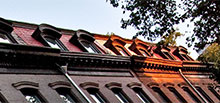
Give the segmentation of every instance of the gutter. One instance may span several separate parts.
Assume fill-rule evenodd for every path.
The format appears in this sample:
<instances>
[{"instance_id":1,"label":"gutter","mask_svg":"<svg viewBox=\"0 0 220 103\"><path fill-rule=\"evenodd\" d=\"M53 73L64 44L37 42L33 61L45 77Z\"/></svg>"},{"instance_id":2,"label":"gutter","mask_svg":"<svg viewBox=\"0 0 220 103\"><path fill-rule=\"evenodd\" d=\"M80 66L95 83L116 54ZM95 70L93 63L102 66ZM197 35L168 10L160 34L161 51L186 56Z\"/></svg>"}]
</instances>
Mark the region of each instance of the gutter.
<instances>
[{"instance_id":1,"label":"gutter","mask_svg":"<svg viewBox=\"0 0 220 103\"><path fill-rule=\"evenodd\" d=\"M201 93L197 91L197 90L192 84L185 76L182 72L181 68L180 70L179 68L179 72L182 77L187 83L194 91L195 92L196 92L201 99L206 103L210 103L201 95Z\"/></svg>"},{"instance_id":2,"label":"gutter","mask_svg":"<svg viewBox=\"0 0 220 103\"><path fill-rule=\"evenodd\" d=\"M59 67L58 70L61 71L64 75L69 81L72 85L73 86L77 89L80 94L85 98L88 103L92 103L89 99L78 86L72 79L67 72L67 65L65 66L60 66L59 64L55 64Z\"/></svg>"}]
</instances>

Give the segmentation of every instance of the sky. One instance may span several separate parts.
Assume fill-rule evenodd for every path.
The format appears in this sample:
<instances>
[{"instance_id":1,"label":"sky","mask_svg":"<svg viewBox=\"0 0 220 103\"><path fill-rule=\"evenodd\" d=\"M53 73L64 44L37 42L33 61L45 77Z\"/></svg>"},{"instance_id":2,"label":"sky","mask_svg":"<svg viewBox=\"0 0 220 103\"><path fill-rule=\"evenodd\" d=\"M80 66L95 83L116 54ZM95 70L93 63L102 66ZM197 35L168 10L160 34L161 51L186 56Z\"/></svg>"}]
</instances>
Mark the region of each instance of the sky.
<instances>
[{"instance_id":1,"label":"sky","mask_svg":"<svg viewBox=\"0 0 220 103\"><path fill-rule=\"evenodd\" d=\"M25 22L37 24L46 23L52 25L56 27L75 30L83 29L92 33L105 34L112 32L124 38L131 39L134 35L138 31L131 27L122 30L120 21L122 17L126 17L129 15L123 15L121 8L115 8L110 5L110 3L105 0L15 0L4 0L1 2L0 17L1 17L6 19ZM181 45L187 48L185 38L188 34L185 35L177 40L177 45ZM198 55L192 48L188 48L190 52L190 56L196 59ZM190 29L183 25L176 26L179 28L181 33L185 33L186 29ZM142 37L137 37L145 41L148 41Z\"/></svg>"}]
</instances>

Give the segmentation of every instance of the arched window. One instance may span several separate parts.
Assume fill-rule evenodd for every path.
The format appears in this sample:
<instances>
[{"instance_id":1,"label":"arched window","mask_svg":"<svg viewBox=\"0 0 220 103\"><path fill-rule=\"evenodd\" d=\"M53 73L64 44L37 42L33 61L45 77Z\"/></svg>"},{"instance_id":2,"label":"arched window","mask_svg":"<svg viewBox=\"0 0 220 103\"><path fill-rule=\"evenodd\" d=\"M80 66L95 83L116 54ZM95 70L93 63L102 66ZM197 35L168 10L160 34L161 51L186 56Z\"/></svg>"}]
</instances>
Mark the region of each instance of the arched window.
<instances>
[{"instance_id":1,"label":"arched window","mask_svg":"<svg viewBox=\"0 0 220 103\"><path fill-rule=\"evenodd\" d=\"M111 89L114 94L118 100L122 103L131 103L131 101L128 97L123 91L121 88L113 88Z\"/></svg>"},{"instance_id":2,"label":"arched window","mask_svg":"<svg viewBox=\"0 0 220 103\"><path fill-rule=\"evenodd\" d=\"M79 102L73 94L72 95L71 89L62 87L58 88L56 88L57 93L59 94L61 99L66 103L78 103Z\"/></svg>"},{"instance_id":3,"label":"arched window","mask_svg":"<svg viewBox=\"0 0 220 103\"><path fill-rule=\"evenodd\" d=\"M122 47L118 46L114 47L117 49L122 56L128 56L128 54Z\"/></svg>"},{"instance_id":4,"label":"arched window","mask_svg":"<svg viewBox=\"0 0 220 103\"><path fill-rule=\"evenodd\" d=\"M195 96L197 95L194 95L192 91L187 87L182 87L182 88L186 93L189 97L191 97L192 100L197 103L201 103L201 101Z\"/></svg>"},{"instance_id":5,"label":"arched window","mask_svg":"<svg viewBox=\"0 0 220 103\"><path fill-rule=\"evenodd\" d=\"M72 91L71 88L71 84L69 82L63 81L57 81L55 82L47 84L53 89L56 90L57 94L58 93L60 97L64 102L65 103L77 103L82 101L79 101Z\"/></svg>"},{"instance_id":6,"label":"arched window","mask_svg":"<svg viewBox=\"0 0 220 103\"><path fill-rule=\"evenodd\" d=\"M0 42L3 43L11 43L11 42L7 36L6 34L0 32Z\"/></svg>"},{"instance_id":7,"label":"arched window","mask_svg":"<svg viewBox=\"0 0 220 103\"><path fill-rule=\"evenodd\" d=\"M13 37L11 34L13 30L12 23L7 20L6 20L2 18L0 18L0 43L17 43L17 42Z\"/></svg>"},{"instance_id":8,"label":"arched window","mask_svg":"<svg viewBox=\"0 0 220 103\"><path fill-rule=\"evenodd\" d=\"M198 90L196 91L199 91L200 95L201 93L203 97L210 103L214 103L214 101L201 89L203 88L196 86L198 87L194 87Z\"/></svg>"},{"instance_id":9,"label":"arched window","mask_svg":"<svg viewBox=\"0 0 220 103\"><path fill-rule=\"evenodd\" d=\"M159 87L152 87L153 90L160 99L162 103L171 103L170 99L163 93Z\"/></svg>"},{"instance_id":10,"label":"arched window","mask_svg":"<svg viewBox=\"0 0 220 103\"><path fill-rule=\"evenodd\" d=\"M21 91L21 92L24 96L27 102L32 103L47 103L46 99L44 98L43 97L39 91L38 90L39 84L34 82L26 81L19 81L21 82L13 83L12 86L13 86L17 89Z\"/></svg>"},{"instance_id":11,"label":"arched window","mask_svg":"<svg viewBox=\"0 0 220 103\"><path fill-rule=\"evenodd\" d=\"M39 41L44 45L49 47L59 49L63 51L68 51L68 50L64 45L59 39L60 39L62 35L60 31L61 30L59 30L56 28L50 25L46 24L42 24L40 25L39 25L37 29L36 29L32 35L32 37Z\"/></svg>"},{"instance_id":12,"label":"arched window","mask_svg":"<svg viewBox=\"0 0 220 103\"><path fill-rule=\"evenodd\" d=\"M87 41L83 41L80 43L82 43L86 50L90 53L100 53L100 52L93 43L85 42Z\"/></svg>"},{"instance_id":13,"label":"arched window","mask_svg":"<svg viewBox=\"0 0 220 103\"><path fill-rule=\"evenodd\" d=\"M212 86L208 86L208 88L220 101L220 96L215 90Z\"/></svg>"},{"instance_id":14,"label":"arched window","mask_svg":"<svg viewBox=\"0 0 220 103\"><path fill-rule=\"evenodd\" d=\"M181 94L179 94L179 93L176 89L172 87L168 87L168 89L172 92L179 102L180 103L186 103L187 101L183 98Z\"/></svg>"},{"instance_id":15,"label":"arched window","mask_svg":"<svg viewBox=\"0 0 220 103\"><path fill-rule=\"evenodd\" d=\"M140 98L143 103L152 103L152 100L148 97L150 96L146 96L148 95L142 90L142 88L135 87L133 88L132 88L138 97Z\"/></svg>"},{"instance_id":16,"label":"arched window","mask_svg":"<svg viewBox=\"0 0 220 103\"><path fill-rule=\"evenodd\" d=\"M144 50L143 49L139 49L140 53L145 57L150 57L150 54Z\"/></svg>"},{"instance_id":17,"label":"arched window","mask_svg":"<svg viewBox=\"0 0 220 103\"><path fill-rule=\"evenodd\" d=\"M74 35L73 35L69 41L73 44L79 47L82 51L92 53L101 53L100 49L98 49L98 47L95 43L95 39L92 34L84 30L79 30L77 31L76 31Z\"/></svg>"},{"instance_id":18,"label":"arched window","mask_svg":"<svg viewBox=\"0 0 220 103\"><path fill-rule=\"evenodd\" d=\"M103 96L101 92L100 93L98 86L99 88L99 84L94 82L83 82L85 83L81 83L80 85L83 89L87 90L87 91L93 100L97 103L107 103L108 102L106 98Z\"/></svg>"},{"instance_id":19,"label":"arched window","mask_svg":"<svg viewBox=\"0 0 220 103\"><path fill-rule=\"evenodd\" d=\"M87 88L87 90L90 95L96 103L107 103L107 102L104 98L102 94L101 94L97 88Z\"/></svg>"},{"instance_id":20,"label":"arched window","mask_svg":"<svg viewBox=\"0 0 220 103\"><path fill-rule=\"evenodd\" d=\"M37 89L31 88L24 88L20 89L20 90L25 97L25 99L26 99L28 103L45 103L45 101L41 96Z\"/></svg>"}]
</instances>

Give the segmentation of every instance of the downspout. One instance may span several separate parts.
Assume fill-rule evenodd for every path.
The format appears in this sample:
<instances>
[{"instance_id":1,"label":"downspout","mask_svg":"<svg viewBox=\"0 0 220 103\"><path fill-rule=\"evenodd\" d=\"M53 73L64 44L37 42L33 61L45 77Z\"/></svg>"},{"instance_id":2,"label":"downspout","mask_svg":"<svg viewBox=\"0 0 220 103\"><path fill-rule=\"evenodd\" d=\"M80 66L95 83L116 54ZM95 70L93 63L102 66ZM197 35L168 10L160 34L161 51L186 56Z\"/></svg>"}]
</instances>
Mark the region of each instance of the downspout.
<instances>
[{"instance_id":1,"label":"downspout","mask_svg":"<svg viewBox=\"0 0 220 103\"><path fill-rule=\"evenodd\" d=\"M88 103L92 103L89 99L78 86L72 79L69 75L67 71L67 65L65 66L60 66L59 64L55 64L59 67L58 70L61 71L64 75L69 81L72 85L73 86L77 89L80 94L85 98Z\"/></svg>"},{"instance_id":2,"label":"downspout","mask_svg":"<svg viewBox=\"0 0 220 103\"><path fill-rule=\"evenodd\" d=\"M192 84L185 76L182 72L181 68L180 70L179 68L179 72L182 77L187 83L198 95L205 103L209 103L201 94L201 93L197 91L197 90Z\"/></svg>"}]
</instances>

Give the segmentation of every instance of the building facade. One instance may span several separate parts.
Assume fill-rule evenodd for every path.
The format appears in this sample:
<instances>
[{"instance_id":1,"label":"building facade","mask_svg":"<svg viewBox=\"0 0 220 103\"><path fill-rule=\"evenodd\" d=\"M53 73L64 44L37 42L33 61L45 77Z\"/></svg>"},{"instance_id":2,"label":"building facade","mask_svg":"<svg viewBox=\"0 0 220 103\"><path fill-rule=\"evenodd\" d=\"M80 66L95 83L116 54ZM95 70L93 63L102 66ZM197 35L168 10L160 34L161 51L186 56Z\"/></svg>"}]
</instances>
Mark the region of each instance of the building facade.
<instances>
[{"instance_id":1,"label":"building facade","mask_svg":"<svg viewBox=\"0 0 220 103\"><path fill-rule=\"evenodd\" d=\"M188 54L187 48L182 47L168 47L160 46L137 39L132 40L123 38L116 35L104 35L93 33L83 30L72 30L59 28L46 24L39 25L3 19L0 19L0 68L0 102L5 103L215 103L220 101L219 88L219 84L209 78L212 74L211 72L212 66L192 59Z\"/></svg>"}]
</instances>

